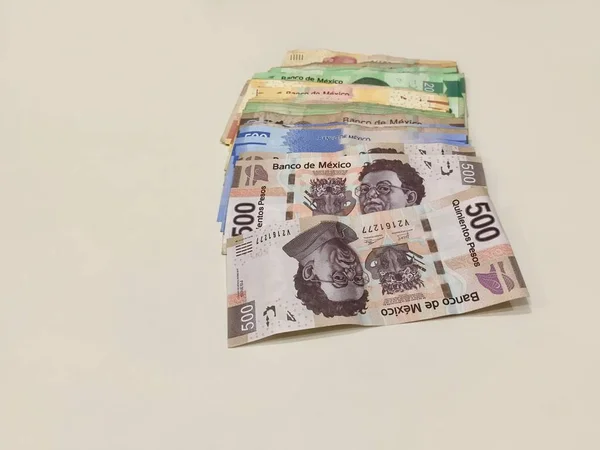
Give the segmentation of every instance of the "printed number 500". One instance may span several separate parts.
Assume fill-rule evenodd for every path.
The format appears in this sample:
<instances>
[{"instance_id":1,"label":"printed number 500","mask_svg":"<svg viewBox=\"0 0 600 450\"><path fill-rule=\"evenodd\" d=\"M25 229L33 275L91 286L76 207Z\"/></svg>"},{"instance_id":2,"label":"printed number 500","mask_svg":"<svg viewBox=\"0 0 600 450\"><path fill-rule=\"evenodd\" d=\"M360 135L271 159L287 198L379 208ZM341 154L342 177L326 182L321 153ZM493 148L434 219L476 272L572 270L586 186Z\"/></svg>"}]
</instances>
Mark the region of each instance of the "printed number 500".
<instances>
[{"instance_id":1,"label":"printed number 500","mask_svg":"<svg viewBox=\"0 0 600 450\"><path fill-rule=\"evenodd\" d=\"M240 234L245 231L253 231L252 226L254 222L254 216L250 213L253 213L256 207L253 203L240 203L235 205L234 210L235 213L233 218L233 222L236 226L232 227L232 237Z\"/></svg>"},{"instance_id":2,"label":"printed number 500","mask_svg":"<svg viewBox=\"0 0 600 450\"><path fill-rule=\"evenodd\" d=\"M478 230L475 234L475 239L480 242L485 242L496 238L500 235L500 231L497 227L493 226L496 220L494 216L491 213L491 208L487 202L476 202L465 209L466 215L473 217L470 223L471 227Z\"/></svg>"},{"instance_id":3,"label":"printed number 500","mask_svg":"<svg viewBox=\"0 0 600 450\"><path fill-rule=\"evenodd\" d=\"M244 331L249 331L255 328L254 319L254 304L248 304L241 308L240 312L242 315L240 319L241 321L241 329Z\"/></svg>"}]
</instances>

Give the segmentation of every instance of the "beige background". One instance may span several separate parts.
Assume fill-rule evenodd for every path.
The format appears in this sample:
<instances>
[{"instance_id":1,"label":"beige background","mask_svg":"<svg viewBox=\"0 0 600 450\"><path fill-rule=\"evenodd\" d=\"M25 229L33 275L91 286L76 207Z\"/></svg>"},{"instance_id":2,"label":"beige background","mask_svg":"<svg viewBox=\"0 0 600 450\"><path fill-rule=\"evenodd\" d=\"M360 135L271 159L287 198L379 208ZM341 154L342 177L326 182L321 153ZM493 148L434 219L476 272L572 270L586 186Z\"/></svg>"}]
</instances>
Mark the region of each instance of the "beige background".
<instances>
[{"instance_id":1,"label":"beige background","mask_svg":"<svg viewBox=\"0 0 600 450\"><path fill-rule=\"evenodd\" d=\"M0 446L5 450L303 449L598 449L599 391L598 199L600 46L597 1L337 1L67 0L3 0L0 7ZM531 290L530 302L509 312L480 314L386 328L338 330L276 340L232 350L226 349L225 270L215 218L226 150L217 142L245 78L278 64L285 50L302 47L385 53L400 56L456 60L467 76L472 140L483 158L491 192Z\"/></svg>"}]
</instances>

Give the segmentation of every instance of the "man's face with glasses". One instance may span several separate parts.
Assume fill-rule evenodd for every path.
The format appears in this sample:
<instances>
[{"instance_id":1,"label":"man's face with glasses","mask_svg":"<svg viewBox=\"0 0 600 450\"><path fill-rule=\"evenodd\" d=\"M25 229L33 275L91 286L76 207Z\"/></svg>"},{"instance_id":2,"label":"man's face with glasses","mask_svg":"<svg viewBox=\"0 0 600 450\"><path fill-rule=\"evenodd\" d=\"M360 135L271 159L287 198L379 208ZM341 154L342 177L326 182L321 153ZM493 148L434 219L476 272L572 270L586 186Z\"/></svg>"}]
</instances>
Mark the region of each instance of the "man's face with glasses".
<instances>
[{"instance_id":1,"label":"man's face with glasses","mask_svg":"<svg viewBox=\"0 0 600 450\"><path fill-rule=\"evenodd\" d=\"M310 259L304 266L302 275L305 280L319 281L321 288L325 293L330 301L336 302L340 301L357 300L364 294L365 286L369 280L368 275L364 272L357 255L351 247L343 241L336 238L325 243L311 254Z\"/></svg>"},{"instance_id":2,"label":"man's face with glasses","mask_svg":"<svg viewBox=\"0 0 600 450\"><path fill-rule=\"evenodd\" d=\"M402 186L402 183L395 172L390 170L381 170L368 173L362 180L361 185L357 188L355 193L358 197L362 213L369 213L411 206L415 204L417 199L417 195L415 191Z\"/></svg>"}]
</instances>

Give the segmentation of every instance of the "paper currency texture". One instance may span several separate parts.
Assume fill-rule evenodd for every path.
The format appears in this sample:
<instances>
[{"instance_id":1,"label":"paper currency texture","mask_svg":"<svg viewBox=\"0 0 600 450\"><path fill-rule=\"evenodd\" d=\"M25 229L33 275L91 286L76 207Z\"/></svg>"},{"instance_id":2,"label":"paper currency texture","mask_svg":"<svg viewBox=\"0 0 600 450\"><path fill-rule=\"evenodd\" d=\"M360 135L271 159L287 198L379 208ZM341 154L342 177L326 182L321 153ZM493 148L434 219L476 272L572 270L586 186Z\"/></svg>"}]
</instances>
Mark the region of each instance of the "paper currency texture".
<instances>
[{"instance_id":1,"label":"paper currency texture","mask_svg":"<svg viewBox=\"0 0 600 450\"><path fill-rule=\"evenodd\" d=\"M430 127L447 126L464 127L465 123L464 119L452 117L448 118L436 117L429 117L421 115L409 114L363 114L351 112L340 112L329 114L313 114L299 115L285 114L267 111L260 112L244 112L241 117L240 121L240 125L245 125L252 122L261 122L285 125L315 124L334 123L336 122L348 124L355 124L372 127L385 127L403 125L426 125Z\"/></svg>"},{"instance_id":2,"label":"paper currency texture","mask_svg":"<svg viewBox=\"0 0 600 450\"><path fill-rule=\"evenodd\" d=\"M249 99L254 98L271 101L281 101L303 103L352 103L356 102L388 105L414 109L446 112L450 110L448 97L444 95L423 92L407 89L359 85L327 85L318 83L272 80L249 80L243 88L231 114L222 137L222 142L230 145L237 132L242 112Z\"/></svg>"},{"instance_id":3,"label":"paper currency texture","mask_svg":"<svg viewBox=\"0 0 600 450\"><path fill-rule=\"evenodd\" d=\"M436 74L424 72L418 73L399 73L383 69L369 68L348 68L342 66L337 68L274 68L266 72L255 73L252 78L257 79L271 79L293 81L305 81L332 84L357 84L383 86L397 88L408 88L421 91L448 95L451 112L457 112L458 117L464 117L465 101L465 82L463 74Z\"/></svg>"},{"instance_id":4,"label":"paper currency texture","mask_svg":"<svg viewBox=\"0 0 600 450\"><path fill-rule=\"evenodd\" d=\"M468 312L526 296L527 289L515 256L485 188L478 188L460 192L423 206L385 211L358 216L319 216L282 222L230 239L227 245L227 284L228 346L235 347L280 333L345 324L370 326L396 324Z\"/></svg>"},{"instance_id":5,"label":"paper currency texture","mask_svg":"<svg viewBox=\"0 0 600 450\"><path fill-rule=\"evenodd\" d=\"M311 152L320 151L325 152L341 150L341 146L345 144L354 144L362 142L434 143L446 143L456 145L466 145L468 140L467 129L458 127L430 127L426 125L412 125L381 127L372 127L353 124L304 124L288 126L262 123L245 124L240 128L235 141L236 146L248 144L263 144L289 148L291 152Z\"/></svg>"},{"instance_id":6,"label":"paper currency texture","mask_svg":"<svg viewBox=\"0 0 600 450\"><path fill-rule=\"evenodd\" d=\"M404 114L449 119L458 119L451 114L446 112L417 110L387 105L360 102L350 103L287 103L276 101L263 101L252 98L247 103L242 113L261 112L266 111L284 114L299 115L322 114L329 114L343 112L353 112L359 114L374 114L385 115Z\"/></svg>"},{"instance_id":7,"label":"paper currency texture","mask_svg":"<svg viewBox=\"0 0 600 450\"><path fill-rule=\"evenodd\" d=\"M416 59L377 54L372 55L356 53L348 53L329 50L325 49L307 50L298 49L287 52L282 63L283 66L299 66L316 63L330 64L349 65L369 62L382 63L395 63L407 65L429 67L447 67L452 69L456 69L457 65L455 61L443 61Z\"/></svg>"},{"instance_id":8,"label":"paper currency texture","mask_svg":"<svg viewBox=\"0 0 600 450\"><path fill-rule=\"evenodd\" d=\"M475 151L472 146L462 145L455 145L443 143L428 143L410 144L382 142L364 142L356 144L338 144L332 140L322 140L316 144L310 140L307 145L301 143L305 141L297 138L292 145L287 144L282 146L271 142L253 143L247 143L233 146L226 171L217 219L222 225L221 229L223 233L225 224L224 220L227 212L227 206L234 174L234 169L239 155L249 152L263 152L296 155L304 157L312 157L317 152L340 152L337 156L367 153L404 153L416 155L461 154L474 156ZM266 156L257 155L257 157L265 160Z\"/></svg>"},{"instance_id":9,"label":"paper currency texture","mask_svg":"<svg viewBox=\"0 0 600 450\"><path fill-rule=\"evenodd\" d=\"M342 156L337 152L312 158L293 158L265 160L239 159L235 165L228 201L225 232L227 238L281 221L310 216L326 215L349 216L420 205L469 188L486 185L482 162L477 158L459 155L369 154Z\"/></svg>"}]
</instances>

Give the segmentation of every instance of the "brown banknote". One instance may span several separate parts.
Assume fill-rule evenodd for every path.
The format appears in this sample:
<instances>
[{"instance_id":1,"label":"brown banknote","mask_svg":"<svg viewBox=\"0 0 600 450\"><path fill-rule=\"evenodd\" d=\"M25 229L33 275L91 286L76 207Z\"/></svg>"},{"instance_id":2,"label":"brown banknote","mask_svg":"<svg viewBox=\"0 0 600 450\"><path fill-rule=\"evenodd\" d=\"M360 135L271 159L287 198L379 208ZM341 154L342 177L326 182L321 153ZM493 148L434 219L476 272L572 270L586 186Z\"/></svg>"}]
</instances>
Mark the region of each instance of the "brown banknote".
<instances>
[{"instance_id":1,"label":"brown banknote","mask_svg":"<svg viewBox=\"0 0 600 450\"><path fill-rule=\"evenodd\" d=\"M486 184L483 166L480 159L463 155L382 154L372 153L344 156L338 152L317 154L311 158L291 157L284 159L254 160L240 159L235 166L232 185L229 194L224 234L225 238L282 221L302 217L321 215L357 215L429 203L450 194Z\"/></svg>"},{"instance_id":2,"label":"brown banknote","mask_svg":"<svg viewBox=\"0 0 600 450\"><path fill-rule=\"evenodd\" d=\"M372 326L397 324L465 313L527 296L527 288L516 258L486 189L474 188L431 202L428 207L418 206L355 216L317 216L276 223L230 239L227 244L227 292L228 346L233 347L257 341L281 333L338 325L355 325Z\"/></svg>"}]
</instances>

